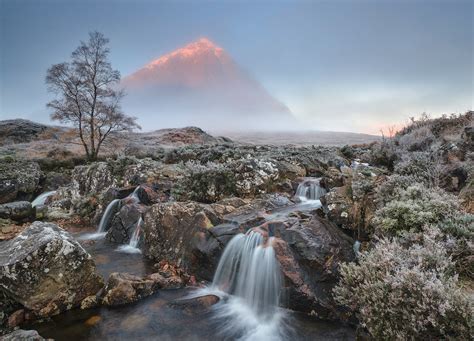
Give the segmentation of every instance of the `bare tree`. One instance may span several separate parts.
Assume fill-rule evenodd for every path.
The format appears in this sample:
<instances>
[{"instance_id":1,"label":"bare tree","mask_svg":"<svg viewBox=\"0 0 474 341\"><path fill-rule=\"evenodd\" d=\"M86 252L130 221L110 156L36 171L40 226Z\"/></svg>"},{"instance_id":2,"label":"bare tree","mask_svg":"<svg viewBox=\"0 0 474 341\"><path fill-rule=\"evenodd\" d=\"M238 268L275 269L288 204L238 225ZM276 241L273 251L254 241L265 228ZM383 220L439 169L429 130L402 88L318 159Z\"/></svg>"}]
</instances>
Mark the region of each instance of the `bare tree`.
<instances>
[{"instance_id":1,"label":"bare tree","mask_svg":"<svg viewBox=\"0 0 474 341\"><path fill-rule=\"evenodd\" d=\"M51 119L70 124L75 127L87 157L91 161L96 160L103 143L112 132L129 131L140 127L136 122L136 118L125 115L121 110L120 102L124 95L124 91L117 88L120 80L120 74L118 70L113 70L111 64L108 60L109 49L107 45L109 41L104 35L98 32L91 32L89 36L89 42L81 42L79 47L71 54L71 61L53 65L48 69L46 79L48 90L56 94L57 98L48 103L48 107L54 110L51 115Z\"/></svg>"}]
</instances>

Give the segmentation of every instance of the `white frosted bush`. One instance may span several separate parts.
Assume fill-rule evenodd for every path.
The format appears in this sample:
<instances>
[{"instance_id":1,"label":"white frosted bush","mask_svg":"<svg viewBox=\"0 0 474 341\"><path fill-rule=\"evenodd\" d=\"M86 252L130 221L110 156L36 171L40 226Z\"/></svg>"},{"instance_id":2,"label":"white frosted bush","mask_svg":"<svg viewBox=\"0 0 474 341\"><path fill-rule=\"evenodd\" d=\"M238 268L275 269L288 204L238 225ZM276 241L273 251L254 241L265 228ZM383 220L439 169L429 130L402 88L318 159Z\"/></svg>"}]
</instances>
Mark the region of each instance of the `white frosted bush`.
<instances>
[{"instance_id":1,"label":"white frosted bush","mask_svg":"<svg viewBox=\"0 0 474 341\"><path fill-rule=\"evenodd\" d=\"M376 211L374 221L377 225L379 231L395 234L405 231L420 232L425 225L438 223L451 216L459 211L459 204L457 198L447 193L440 189L428 188L421 184L414 184L403 190L400 190L393 194L393 199L384 206Z\"/></svg>"},{"instance_id":2,"label":"white frosted bush","mask_svg":"<svg viewBox=\"0 0 474 341\"><path fill-rule=\"evenodd\" d=\"M454 266L442 245L425 234L422 244L416 244L406 247L398 240L380 240L373 249L361 255L358 264L350 263L341 265L341 281L334 290L334 296L337 302L355 311L362 325L377 339L395 339L399 340L420 339L454 338L467 340L471 338L472 322L472 304L462 293L457 283L457 276L453 274Z\"/></svg>"}]
</instances>

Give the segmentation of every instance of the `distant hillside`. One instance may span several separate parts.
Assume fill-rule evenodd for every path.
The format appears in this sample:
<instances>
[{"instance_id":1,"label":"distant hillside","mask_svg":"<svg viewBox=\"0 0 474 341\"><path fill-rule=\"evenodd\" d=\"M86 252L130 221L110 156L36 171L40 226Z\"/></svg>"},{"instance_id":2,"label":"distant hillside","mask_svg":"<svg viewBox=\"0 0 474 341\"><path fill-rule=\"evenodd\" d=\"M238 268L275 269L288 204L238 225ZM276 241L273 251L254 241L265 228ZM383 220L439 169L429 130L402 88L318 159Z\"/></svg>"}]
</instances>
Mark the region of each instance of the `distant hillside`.
<instances>
[{"instance_id":1,"label":"distant hillside","mask_svg":"<svg viewBox=\"0 0 474 341\"><path fill-rule=\"evenodd\" d=\"M319 131L291 132L279 131L281 132L265 132L251 131L243 132L221 131L213 131L213 135L219 135L226 136L237 142L245 144L254 144L283 145L290 144L300 146L314 145L333 146L338 146L369 143L382 139L378 136L366 134L343 132Z\"/></svg>"}]
</instances>

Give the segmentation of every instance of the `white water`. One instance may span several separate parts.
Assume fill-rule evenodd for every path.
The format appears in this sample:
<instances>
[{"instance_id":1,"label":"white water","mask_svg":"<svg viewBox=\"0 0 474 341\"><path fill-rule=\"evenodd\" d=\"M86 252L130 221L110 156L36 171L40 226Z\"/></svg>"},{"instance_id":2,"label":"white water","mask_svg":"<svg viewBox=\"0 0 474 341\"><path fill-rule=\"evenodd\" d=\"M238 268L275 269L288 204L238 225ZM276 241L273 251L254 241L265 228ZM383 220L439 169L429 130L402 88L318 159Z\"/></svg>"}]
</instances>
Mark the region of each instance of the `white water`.
<instances>
[{"instance_id":1,"label":"white water","mask_svg":"<svg viewBox=\"0 0 474 341\"><path fill-rule=\"evenodd\" d=\"M55 194L57 192L55 191L49 191L41 194L36 198L32 201L31 206L34 207L40 205L44 205L48 197L49 197Z\"/></svg>"},{"instance_id":2,"label":"white water","mask_svg":"<svg viewBox=\"0 0 474 341\"><path fill-rule=\"evenodd\" d=\"M99 224L97 233L102 233L106 232L108 226L115 210L120 203L120 199L115 199L110 202L105 211L101 219Z\"/></svg>"},{"instance_id":3,"label":"white water","mask_svg":"<svg viewBox=\"0 0 474 341\"><path fill-rule=\"evenodd\" d=\"M141 186L137 186L133 192L129 195L129 198L132 198L136 203L140 202L140 200L138 196L138 191L140 187Z\"/></svg>"},{"instance_id":4,"label":"white water","mask_svg":"<svg viewBox=\"0 0 474 341\"><path fill-rule=\"evenodd\" d=\"M311 178L307 178L299 184L295 195L301 202L308 201L314 201L319 199L326 194L326 190L320 186L320 179Z\"/></svg>"},{"instance_id":5,"label":"white water","mask_svg":"<svg viewBox=\"0 0 474 341\"><path fill-rule=\"evenodd\" d=\"M125 245L121 245L117 248L117 252L118 251L126 253L141 253L141 251L139 247L138 246L140 239L142 229L143 221L142 217L140 217L138 221L130 239L129 244Z\"/></svg>"},{"instance_id":6,"label":"white water","mask_svg":"<svg viewBox=\"0 0 474 341\"><path fill-rule=\"evenodd\" d=\"M265 240L263 236L256 232L250 231L245 234L237 234L227 245L220 260L211 287L199 290L193 297L212 294L223 298L214 308L215 318L222 329L220 331L226 339L253 340L278 340L284 337L285 329L285 314L279 306L282 281L279 265L275 255L275 251L272 245L274 238L272 237Z\"/></svg>"}]
</instances>

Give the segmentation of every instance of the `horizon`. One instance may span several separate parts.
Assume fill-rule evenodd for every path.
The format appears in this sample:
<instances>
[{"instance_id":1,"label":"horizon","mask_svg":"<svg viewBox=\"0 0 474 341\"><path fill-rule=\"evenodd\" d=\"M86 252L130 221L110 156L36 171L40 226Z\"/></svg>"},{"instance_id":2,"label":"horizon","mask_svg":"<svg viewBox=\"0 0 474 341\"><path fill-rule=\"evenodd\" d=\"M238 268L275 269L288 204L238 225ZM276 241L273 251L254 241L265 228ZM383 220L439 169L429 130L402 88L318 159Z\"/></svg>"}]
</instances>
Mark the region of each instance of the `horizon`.
<instances>
[{"instance_id":1,"label":"horizon","mask_svg":"<svg viewBox=\"0 0 474 341\"><path fill-rule=\"evenodd\" d=\"M48 66L67 60L79 41L87 40L88 32L98 29L110 39L112 66L120 71L123 79L150 63L201 38L206 38L225 51L237 65L268 92L271 97L285 105L301 126L297 131L331 131L379 134L380 130L392 126L401 127L411 117L425 112L435 117L445 114L466 112L473 109L473 60L472 1L401 2L385 1L376 3L369 1L305 2L245 3L185 2L173 4L169 2L151 3L143 0L133 4L134 12L129 12L130 1L66 2L47 0L39 2L1 0L0 114L2 119L23 118L52 125L46 103L54 97L47 92L44 80ZM160 126L175 116L159 106L151 106L152 115L127 109L127 113L138 117L138 123L153 130L176 126ZM181 126L192 125L196 115L183 116ZM199 118L204 122L203 130L212 130L204 123L213 121L212 116ZM254 131L265 130L265 122L270 120L264 117ZM76 13L85 13L87 8L89 15L75 19ZM269 131L284 131L273 128L268 121ZM224 125L216 130L228 130ZM127 19L130 25L121 25Z\"/></svg>"}]
</instances>

